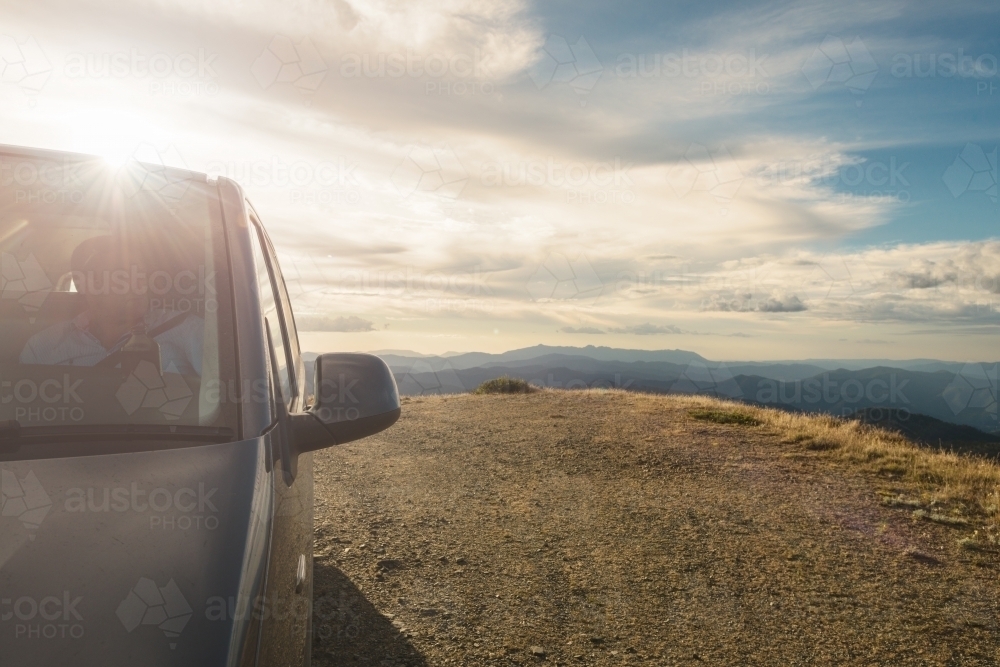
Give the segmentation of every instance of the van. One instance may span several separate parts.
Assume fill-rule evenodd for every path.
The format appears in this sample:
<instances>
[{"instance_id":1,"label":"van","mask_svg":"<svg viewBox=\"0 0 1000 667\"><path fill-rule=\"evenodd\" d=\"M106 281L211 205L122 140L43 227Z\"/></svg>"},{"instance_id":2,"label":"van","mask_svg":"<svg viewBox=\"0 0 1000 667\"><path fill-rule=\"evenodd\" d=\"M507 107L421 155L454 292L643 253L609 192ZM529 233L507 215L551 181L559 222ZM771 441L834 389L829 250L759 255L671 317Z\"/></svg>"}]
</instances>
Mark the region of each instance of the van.
<instances>
[{"instance_id":1,"label":"van","mask_svg":"<svg viewBox=\"0 0 1000 667\"><path fill-rule=\"evenodd\" d=\"M290 301L275 253L260 218L236 182L163 166L131 162L117 169L96 157L0 146L0 592L0 661L4 665L142 665L309 665L312 631L313 451L372 435L391 426L400 416L399 394L391 371L377 356L358 354L322 354L315 360L313 380L308 383Z\"/></svg>"}]
</instances>

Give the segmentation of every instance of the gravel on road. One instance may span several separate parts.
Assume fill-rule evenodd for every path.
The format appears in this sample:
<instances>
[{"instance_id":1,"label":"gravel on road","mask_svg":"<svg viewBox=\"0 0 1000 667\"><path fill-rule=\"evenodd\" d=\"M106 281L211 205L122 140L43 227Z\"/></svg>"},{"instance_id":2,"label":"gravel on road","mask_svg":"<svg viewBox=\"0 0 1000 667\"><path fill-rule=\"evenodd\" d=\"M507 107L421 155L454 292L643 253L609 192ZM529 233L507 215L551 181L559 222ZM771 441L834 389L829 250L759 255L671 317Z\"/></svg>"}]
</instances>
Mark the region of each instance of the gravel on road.
<instances>
[{"instance_id":1,"label":"gravel on road","mask_svg":"<svg viewBox=\"0 0 1000 667\"><path fill-rule=\"evenodd\" d=\"M971 529L915 520L911 512L879 503L880 478L828 460L760 426L695 421L678 399L613 391L546 391L526 395L438 396L405 399L400 422L380 435L319 453L315 459L316 522L313 661L321 667L376 665L663 665L686 664L737 665L1000 665L1000 601L996 553L961 549L957 541Z\"/></svg>"}]
</instances>

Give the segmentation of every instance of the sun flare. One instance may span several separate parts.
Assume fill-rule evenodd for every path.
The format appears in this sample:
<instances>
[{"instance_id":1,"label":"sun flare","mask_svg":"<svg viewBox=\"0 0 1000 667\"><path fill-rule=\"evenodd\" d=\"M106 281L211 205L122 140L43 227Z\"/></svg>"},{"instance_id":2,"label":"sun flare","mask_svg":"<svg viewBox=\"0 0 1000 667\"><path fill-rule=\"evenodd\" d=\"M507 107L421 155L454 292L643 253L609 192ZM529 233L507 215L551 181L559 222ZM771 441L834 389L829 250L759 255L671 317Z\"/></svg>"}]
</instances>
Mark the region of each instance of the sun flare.
<instances>
[{"instance_id":1,"label":"sun flare","mask_svg":"<svg viewBox=\"0 0 1000 667\"><path fill-rule=\"evenodd\" d=\"M101 156L111 167L119 168L134 156L139 147L145 144L160 144L163 140L164 130L148 119L127 110L106 109L91 109L79 112L71 119L73 148L79 152Z\"/></svg>"}]
</instances>

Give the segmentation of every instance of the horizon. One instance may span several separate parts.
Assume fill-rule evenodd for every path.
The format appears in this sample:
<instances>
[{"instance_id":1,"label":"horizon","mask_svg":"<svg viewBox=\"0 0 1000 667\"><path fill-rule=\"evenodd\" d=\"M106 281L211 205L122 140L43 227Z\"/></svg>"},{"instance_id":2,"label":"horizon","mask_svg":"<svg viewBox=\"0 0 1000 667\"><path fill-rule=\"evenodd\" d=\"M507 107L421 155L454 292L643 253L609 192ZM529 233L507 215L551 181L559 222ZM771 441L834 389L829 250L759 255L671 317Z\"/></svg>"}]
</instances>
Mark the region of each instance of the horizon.
<instances>
[{"instance_id":1,"label":"horizon","mask_svg":"<svg viewBox=\"0 0 1000 667\"><path fill-rule=\"evenodd\" d=\"M540 344L507 349L496 352L489 352L481 350L473 350L461 351L449 350L439 353L428 353L411 349L395 348L377 348L351 349L349 352L373 354L394 354L400 356L433 357L447 358L467 354L477 354L502 355L507 353L527 350L538 347L569 348L577 350L598 349L629 352L683 352L695 354L708 361L722 363L805 363L810 361L891 362L899 363L908 362L929 362L999 364L1000 357L977 359L972 358L954 359L935 357L911 357L903 358L881 357L818 357L755 359L735 358L713 358L694 350L679 348L625 348L610 346L588 345L582 346ZM307 345L302 345L303 354L321 354L311 350ZM313 335L307 331L308 336Z\"/></svg>"}]
</instances>

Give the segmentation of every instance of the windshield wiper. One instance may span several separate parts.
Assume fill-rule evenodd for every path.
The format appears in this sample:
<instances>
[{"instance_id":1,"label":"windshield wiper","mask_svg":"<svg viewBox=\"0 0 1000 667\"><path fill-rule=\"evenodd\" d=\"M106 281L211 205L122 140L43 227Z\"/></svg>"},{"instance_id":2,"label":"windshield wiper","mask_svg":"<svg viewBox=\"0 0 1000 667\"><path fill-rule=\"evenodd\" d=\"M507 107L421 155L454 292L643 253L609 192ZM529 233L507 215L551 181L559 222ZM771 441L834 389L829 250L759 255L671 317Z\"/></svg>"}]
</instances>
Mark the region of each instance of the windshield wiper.
<instances>
[{"instance_id":1,"label":"windshield wiper","mask_svg":"<svg viewBox=\"0 0 1000 667\"><path fill-rule=\"evenodd\" d=\"M119 424L57 426L22 426L19 422L13 420L0 423L0 440L6 445L28 445L37 443L120 440L190 441L217 443L232 442L236 436L233 429L226 427L209 427L193 425Z\"/></svg>"}]
</instances>

